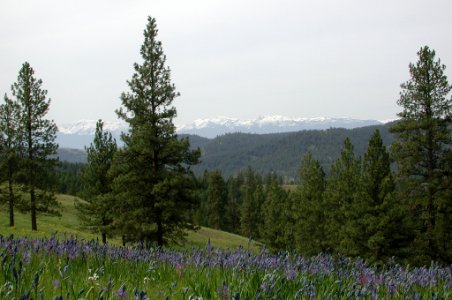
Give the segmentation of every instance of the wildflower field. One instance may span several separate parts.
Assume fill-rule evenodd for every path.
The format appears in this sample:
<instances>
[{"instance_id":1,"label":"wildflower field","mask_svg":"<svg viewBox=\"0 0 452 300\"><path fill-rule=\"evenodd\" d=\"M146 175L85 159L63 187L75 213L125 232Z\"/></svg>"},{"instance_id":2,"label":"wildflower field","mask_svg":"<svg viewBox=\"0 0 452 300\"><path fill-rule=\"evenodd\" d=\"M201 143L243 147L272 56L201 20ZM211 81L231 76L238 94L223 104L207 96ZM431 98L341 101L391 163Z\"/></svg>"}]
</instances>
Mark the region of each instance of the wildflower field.
<instances>
[{"instance_id":1,"label":"wildflower field","mask_svg":"<svg viewBox=\"0 0 452 300\"><path fill-rule=\"evenodd\" d=\"M368 265L362 260L324 255L308 258L286 254L273 255L265 251L255 254L241 248L234 250L222 250L209 246L178 251L174 250L145 249L139 246L132 248L103 245L93 241L78 240L73 238L62 240L51 238L38 239L5 237L0 236L0 299L452 299L452 277L451 268L434 265L422 268L409 268L394 264L378 269Z\"/></svg>"}]
</instances>

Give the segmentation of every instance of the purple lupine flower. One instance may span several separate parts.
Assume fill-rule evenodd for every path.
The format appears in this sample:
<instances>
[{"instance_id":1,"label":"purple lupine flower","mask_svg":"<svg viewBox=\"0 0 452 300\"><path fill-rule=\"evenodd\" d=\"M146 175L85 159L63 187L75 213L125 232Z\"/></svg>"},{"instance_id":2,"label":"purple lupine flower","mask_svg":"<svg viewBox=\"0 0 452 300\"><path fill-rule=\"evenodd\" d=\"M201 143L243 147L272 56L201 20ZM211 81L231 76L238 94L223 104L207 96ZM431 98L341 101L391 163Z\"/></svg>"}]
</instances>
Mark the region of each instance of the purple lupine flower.
<instances>
[{"instance_id":1,"label":"purple lupine flower","mask_svg":"<svg viewBox=\"0 0 452 300\"><path fill-rule=\"evenodd\" d=\"M127 299L128 297L128 293L126 292L126 288L124 284L117 290L116 295L117 297L121 299Z\"/></svg>"}]
</instances>

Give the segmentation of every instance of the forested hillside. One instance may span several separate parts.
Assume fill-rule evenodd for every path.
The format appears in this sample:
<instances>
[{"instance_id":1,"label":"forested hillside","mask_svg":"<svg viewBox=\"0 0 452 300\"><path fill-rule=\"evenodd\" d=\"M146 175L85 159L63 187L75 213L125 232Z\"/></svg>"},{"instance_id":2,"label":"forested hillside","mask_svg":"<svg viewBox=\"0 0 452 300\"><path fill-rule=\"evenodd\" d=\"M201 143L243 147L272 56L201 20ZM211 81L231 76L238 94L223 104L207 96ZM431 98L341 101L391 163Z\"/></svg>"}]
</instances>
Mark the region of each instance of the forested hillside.
<instances>
[{"instance_id":1,"label":"forested hillside","mask_svg":"<svg viewBox=\"0 0 452 300\"><path fill-rule=\"evenodd\" d=\"M362 155L372 134L376 128L380 130L385 145L391 144L392 136L388 131L388 125L357 128L349 130L345 129L311 130L287 133L269 134L262 135L237 133L220 136L200 146L202 151L201 162L195 169L198 174L206 170L219 169L224 176L234 175L250 167L262 174L274 171L287 180L291 180L295 178L301 160L306 151L311 151L315 159L319 160L322 166L327 172L331 164L339 155L344 139L348 136L354 145L358 155ZM196 142L191 141L192 145L196 147Z\"/></svg>"},{"instance_id":2,"label":"forested hillside","mask_svg":"<svg viewBox=\"0 0 452 300\"><path fill-rule=\"evenodd\" d=\"M376 128L380 130L384 144L389 145L394 137L388 131L389 124L350 129L334 128L326 130L310 130L286 133L266 134L256 134L234 133L219 136L213 139L209 139L194 135L180 135L189 138L191 147L195 149L199 147L201 151L201 163L195 166L194 170L197 175L201 175L206 170L220 170L224 177L235 175L249 167L262 174L266 174L273 171L283 177L287 182L295 179L301 159L307 151L311 151L314 158L320 161L323 168L328 172L331 163L338 158L344 139L348 136L355 147L357 155L362 155L372 134ZM63 148L59 150L60 160L71 162L86 162L86 155L83 150L79 150Z\"/></svg>"}]
</instances>

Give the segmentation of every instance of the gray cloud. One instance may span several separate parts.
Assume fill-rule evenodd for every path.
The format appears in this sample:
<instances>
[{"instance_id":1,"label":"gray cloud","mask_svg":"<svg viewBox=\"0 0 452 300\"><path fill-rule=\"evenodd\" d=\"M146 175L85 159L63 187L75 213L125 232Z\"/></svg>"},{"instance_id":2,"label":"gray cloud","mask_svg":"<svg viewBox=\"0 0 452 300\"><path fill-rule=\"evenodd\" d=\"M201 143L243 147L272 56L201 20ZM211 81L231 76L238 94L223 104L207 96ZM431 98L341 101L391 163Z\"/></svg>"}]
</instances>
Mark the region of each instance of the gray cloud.
<instances>
[{"instance_id":1,"label":"gray cloud","mask_svg":"<svg viewBox=\"0 0 452 300\"><path fill-rule=\"evenodd\" d=\"M140 61L139 51L147 15L156 17L168 64L172 70L173 80L182 96L175 101L179 116L175 122L181 124L191 122L195 119L220 115L241 118L255 118L263 115L276 114L297 117L312 117L317 116L386 119L393 118L400 109L396 105L400 84L409 78L408 63L416 61L416 53L421 46L428 45L437 50L438 55L449 68L446 72L450 77L452 65L451 18L452 2L436 0L430 1L409 0L391 1L326 0L294 1L285 0L259 1L85 1L26 1L0 0L0 92L10 93L10 86L15 80L22 63L29 60L52 98L51 116L59 123L73 122L80 119L115 119L114 110L120 106L119 94L127 89L126 81L133 73L132 63Z\"/></svg>"}]
</instances>

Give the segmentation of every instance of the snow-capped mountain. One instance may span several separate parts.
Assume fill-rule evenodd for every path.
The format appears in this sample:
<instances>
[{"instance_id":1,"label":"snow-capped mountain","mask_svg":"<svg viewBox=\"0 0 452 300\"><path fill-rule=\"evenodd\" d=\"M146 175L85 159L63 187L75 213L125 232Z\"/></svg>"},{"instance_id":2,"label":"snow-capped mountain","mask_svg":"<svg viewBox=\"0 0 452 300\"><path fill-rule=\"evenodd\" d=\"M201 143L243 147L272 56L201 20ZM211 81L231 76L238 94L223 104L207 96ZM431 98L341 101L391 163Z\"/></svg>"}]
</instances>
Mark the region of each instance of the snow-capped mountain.
<instances>
[{"instance_id":1,"label":"snow-capped mountain","mask_svg":"<svg viewBox=\"0 0 452 300\"><path fill-rule=\"evenodd\" d=\"M59 133L69 135L94 135L96 127L97 120L81 120L77 122L70 124L63 124L58 126ZM103 129L110 132L114 133L124 131L127 129L127 124L123 122L119 121L103 121Z\"/></svg>"},{"instance_id":2,"label":"snow-capped mountain","mask_svg":"<svg viewBox=\"0 0 452 300\"><path fill-rule=\"evenodd\" d=\"M97 120L81 120L77 122L70 124L64 124L58 125L57 141L61 149L62 148L71 148L82 149L86 146L89 146L93 140L93 136L95 132ZM120 141L120 136L121 132L126 131L127 127L126 123L118 121L104 121L103 129L112 133L112 135L119 144Z\"/></svg>"},{"instance_id":3,"label":"snow-capped mountain","mask_svg":"<svg viewBox=\"0 0 452 300\"><path fill-rule=\"evenodd\" d=\"M379 125L387 122L384 121L372 120L364 120L348 118L327 118L323 117L313 118L292 118L281 116L266 116L255 119L244 120L233 118L223 117L219 117L208 119L198 119L190 124L178 126L177 132L181 134L192 134L210 138L227 133L237 132L262 134L317 129L340 128L345 128L349 129L354 128L372 125ZM96 120L82 120L72 124L65 124L59 125L58 142L60 147L75 148L82 148L89 145L92 141L96 126ZM127 127L126 123L119 121L104 121L104 130L109 130L119 143L119 137L121 132L127 131Z\"/></svg>"},{"instance_id":4,"label":"snow-capped mountain","mask_svg":"<svg viewBox=\"0 0 452 300\"><path fill-rule=\"evenodd\" d=\"M179 133L194 134L210 138L213 138L219 135L232 132L255 133L261 134L315 129L344 128L348 129L373 125L379 125L385 123L384 121L372 120L365 120L346 118L327 118L323 117L311 118L292 118L281 116L267 116L254 119L243 120L225 117L218 117L211 119L198 119L190 124L177 127Z\"/></svg>"}]
</instances>

